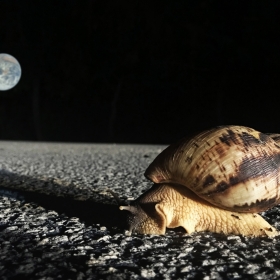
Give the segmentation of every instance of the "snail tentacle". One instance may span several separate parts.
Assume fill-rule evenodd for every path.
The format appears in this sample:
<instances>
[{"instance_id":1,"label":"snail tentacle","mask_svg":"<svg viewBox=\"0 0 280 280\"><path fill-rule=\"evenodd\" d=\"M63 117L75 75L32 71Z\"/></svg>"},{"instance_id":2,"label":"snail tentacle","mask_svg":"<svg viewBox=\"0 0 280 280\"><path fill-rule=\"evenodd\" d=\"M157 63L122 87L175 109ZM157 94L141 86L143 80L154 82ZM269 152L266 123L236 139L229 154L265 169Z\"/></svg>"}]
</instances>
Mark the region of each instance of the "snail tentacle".
<instances>
[{"instance_id":1,"label":"snail tentacle","mask_svg":"<svg viewBox=\"0 0 280 280\"><path fill-rule=\"evenodd\" d=\"M128 221L131 232L153 234L164 234L166 229L181 226L189 233L196 231L208 231L229 234L238 234L250 236L274 236L278 234L276 229L271 226L260 216L252 213L262 212L280 203L280 134L265 134L248 127L231 125L219 127L202 132L191 138L185 138L176 143L171 145L161 152L148 167L144 175L156 184L128 206L121 206L121 210L128 210L130 214Z\"/></svg>"}]
</instances>

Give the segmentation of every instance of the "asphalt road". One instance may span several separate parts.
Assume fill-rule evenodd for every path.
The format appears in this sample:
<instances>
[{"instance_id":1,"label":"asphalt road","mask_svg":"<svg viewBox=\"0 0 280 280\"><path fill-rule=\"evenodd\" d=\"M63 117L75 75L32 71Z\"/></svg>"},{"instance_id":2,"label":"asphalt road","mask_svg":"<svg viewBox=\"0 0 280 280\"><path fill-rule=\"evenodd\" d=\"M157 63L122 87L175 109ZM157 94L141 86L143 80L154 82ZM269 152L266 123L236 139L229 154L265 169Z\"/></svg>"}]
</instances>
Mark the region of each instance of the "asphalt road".
<instances>
[{"instance_id":1,"label":"asphalt road","mask_svg":"<svg viewBox=\"0 0 280 280\"><path fill-rule=\"evenodd\" d=\"M130 200L137 197L152 185L143 175L145 168L164 147L160 146L135 145L74 144L44 143L0 142L0 279L7 279L280 279L280 238L249 238L232 235L228 236L204 232L186 235L182 229L168 231L165 236L144 236L138 235L128 236L124 235L125 223L125 212L120 211L108 189L118 193L121 199ZM274 226L280 230L280 207L275 207L262 215Z\"/></svg>"}]
</instances>

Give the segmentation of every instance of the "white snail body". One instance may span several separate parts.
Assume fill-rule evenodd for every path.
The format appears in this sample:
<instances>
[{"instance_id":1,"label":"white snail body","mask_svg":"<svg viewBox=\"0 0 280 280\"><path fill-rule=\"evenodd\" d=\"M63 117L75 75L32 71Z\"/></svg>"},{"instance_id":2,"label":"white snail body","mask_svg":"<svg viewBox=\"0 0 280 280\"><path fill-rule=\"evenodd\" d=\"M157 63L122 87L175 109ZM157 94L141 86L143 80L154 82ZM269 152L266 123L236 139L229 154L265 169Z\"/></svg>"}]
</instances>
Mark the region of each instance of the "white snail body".
<instances>
[{"instance_id":1,"label":"white snail body","mask_svg":"<svg viewBox=\"0 0 280 280\"><path fill-rule=\"evenodd\" d=\"M129 232L148 234L164 234L167 227L172 228L182 226L189 233L196 231L209 231L228 234L238 234L250 236L274 236L279 233L256 213L266 210L280 203L280 155L279 134L266 135L250 128L239 126L224 126L205 131L192 138L184 139L166 148L163 152L159 154L146 170L145 176L156 184L128 206L121 206L120 209L129 210Z\"/></svg>"}]
</instances>

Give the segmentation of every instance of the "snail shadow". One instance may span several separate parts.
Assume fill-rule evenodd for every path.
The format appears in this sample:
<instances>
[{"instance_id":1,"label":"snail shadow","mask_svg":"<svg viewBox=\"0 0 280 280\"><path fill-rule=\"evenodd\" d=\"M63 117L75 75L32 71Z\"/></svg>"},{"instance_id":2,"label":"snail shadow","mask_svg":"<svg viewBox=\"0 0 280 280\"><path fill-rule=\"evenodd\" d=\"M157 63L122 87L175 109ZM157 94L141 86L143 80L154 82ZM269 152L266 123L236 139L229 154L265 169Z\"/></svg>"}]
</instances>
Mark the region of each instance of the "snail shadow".
<instances>
[{"instance_id":1,"label":"snail shadow","mask_svg":"<svg viewBox=\"0 0 280 280\"><path fill-rule=\"evenodd\" d=\"M4 196L11 192L10 196L23 200L27 203L33 203L46 209L47 210L53 210L61 215L63 214L69 217L76 217L78 218L87 225L98 224L105 226L110 229L117 228L117 231L122 232L126 225L126 214L118 209L118 205L110 204L99 202L103 198L108 200L103 194L97 194L98 198L98 202L92 197L89 196L92 194L86 193L88 190L83 190L85 197L90 197L89 199L83 200L79 200L75 199L74 195L67 193L67 190L75 188L76 186L68 185L64 195L63 191L66 187L51 180L47 181L29 176L12 173L5 170L0 170L0 195ZM42 192L47 191L43 188L47 185L51 192L47 194ZM54 194L57 190L58 195ZM43 185L42 189L39 188Z\"/></svg>"}]
</instances>

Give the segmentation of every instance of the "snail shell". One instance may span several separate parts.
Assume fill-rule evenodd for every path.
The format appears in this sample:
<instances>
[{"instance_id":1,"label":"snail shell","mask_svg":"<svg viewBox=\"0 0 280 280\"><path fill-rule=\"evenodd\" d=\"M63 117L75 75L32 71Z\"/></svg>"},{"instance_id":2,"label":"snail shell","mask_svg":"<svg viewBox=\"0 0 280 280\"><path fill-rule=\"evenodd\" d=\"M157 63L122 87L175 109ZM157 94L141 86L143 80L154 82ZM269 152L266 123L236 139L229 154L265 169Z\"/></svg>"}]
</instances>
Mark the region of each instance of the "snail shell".
<instances>
[{"instance_id":1,"label":"snail shell","mask_svg":"<svg viewBox=\"0 0 280 280\"><path fill-rule=\"evenodd\" d=\"M145 172L145 176L155 183L153 187L127 206L120 206L120 210L129 210L129 232L157 234L164 234L167 226L171 228L182 226L189 233L206 230L221 233L230 234L230 233L255 236L276 236L278 233L276 229L269 225L258 213L274 206L280 202L280 134L265 134L248 127L238 126L223 126L203 132L191 138L186 138L168 147L158 155Z\"/></svg>"},{"instance_id":2,"label":"snail shell","mask_svg":"<svg viewBox=\"0 0 280 280\"><path fill-rule=\"evenodd\" d=\"M240 212L260 212L272 207L280 202L280 147L274 139L280 139L279 135L275 134L269 136L253 129L241 126L223 126L201 133L190 139L183 139L177 143L168 147L153 161L145 172L145 176L156 183L176 183L187 187L200 197L213 204L224 209Z\"/></svg>"}]
</instances>

